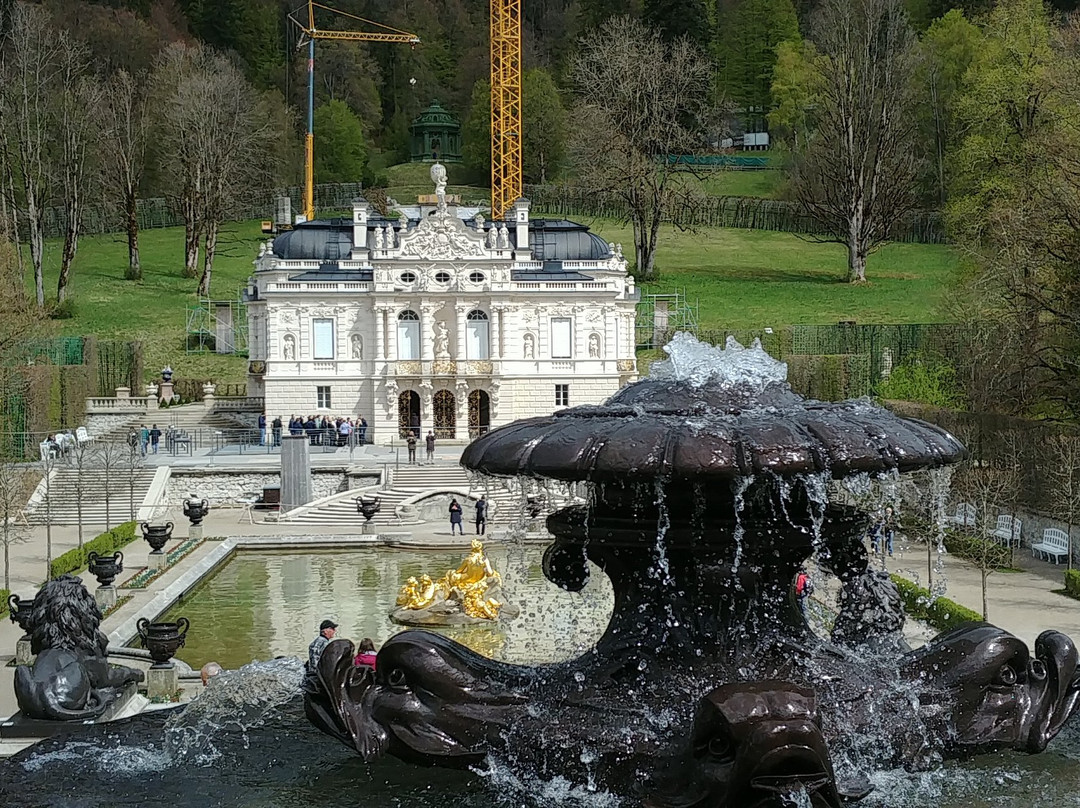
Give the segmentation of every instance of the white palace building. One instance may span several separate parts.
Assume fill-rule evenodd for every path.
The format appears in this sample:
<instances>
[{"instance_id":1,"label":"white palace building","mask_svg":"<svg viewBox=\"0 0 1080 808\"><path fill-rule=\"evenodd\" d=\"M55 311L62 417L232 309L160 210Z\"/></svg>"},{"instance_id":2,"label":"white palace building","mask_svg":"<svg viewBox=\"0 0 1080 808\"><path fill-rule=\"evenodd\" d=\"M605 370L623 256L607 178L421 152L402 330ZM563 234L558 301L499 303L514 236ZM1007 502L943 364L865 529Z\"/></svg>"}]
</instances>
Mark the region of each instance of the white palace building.
<instances>
[{"instance_id":1,"label":"white palace building","mask_svg":"<svg viewBox=\"0 0 1080 808\"><path fill-rule=\"evenodd\" d=\"M382 218L362 198L354 202L352 219L305 222L262 246L246 296L249 334L248 395L264 397L267 418L315 414L368 419L370 440L386 444L413 428L424 435L430 428L442 439L467 440L495 426L581 404L598 403L635 378L635 307L639 297L620 247L608 244L584 226L565 220L530 220L528 200L517 201L511 221L495 222L447 203L443 167L432 167L437 192L429 204L399 209L400 219Z\"/></svg>"}]
</instances>

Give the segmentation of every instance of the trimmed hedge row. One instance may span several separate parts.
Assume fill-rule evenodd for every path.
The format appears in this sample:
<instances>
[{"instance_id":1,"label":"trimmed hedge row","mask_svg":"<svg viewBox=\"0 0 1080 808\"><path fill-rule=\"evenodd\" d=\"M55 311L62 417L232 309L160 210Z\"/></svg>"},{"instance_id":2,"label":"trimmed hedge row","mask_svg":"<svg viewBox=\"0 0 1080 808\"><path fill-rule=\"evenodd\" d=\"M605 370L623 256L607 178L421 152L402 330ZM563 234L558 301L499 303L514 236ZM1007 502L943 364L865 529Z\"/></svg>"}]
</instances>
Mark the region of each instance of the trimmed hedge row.
<instances>
[{"instance_id":1,"label":"trimmed hedge row","mask_svg":"<svg viewBox=\"0 0 1080 808\"><path fill-rule=\"evenodd\" d=\"M10 596L10 591L6 589L0 588L0 619L7 617L9 609L8 600Z\"/></svg>"},{"instance_id":2,"label":"trimmed hedge row","mask_svg":"<svg viewBox=\"0 0 1080 808\"><path fill-rule=\"evenodd\" d=\"M1080 599L1080 570L1071 569L1065 571L1064 575L1065 589L1067 594L1073 598Z\"/></svg>"},{"instance_id":3,"label":"trimmed hedge row","mask_svg":"<svg viewBox=\"0 0 1080 808\"><path fill-rule=\"evenodd\" d=\"M52 561L50 568L50 578L55 578L67 573L79 573L87 567L87 556L92 550L100 555L110 554L120 549L136 539L136 522L128 521L98 536L86 543L80 548L76 548L62 554Z\"/></svg>"},{"instance_id":4,"label":"trimmed hedge row","mask_svg":"<svg viewBox=\"0 0 1080 808\"><path fill-rule=\"evenodd\" d=\"M929 591L902 577L892 574L891 578L896 585L904 602L905 610L909 617L925 621L940 631L946 631L971 622L983 622L982 615L949 599L942 597L935 598Z\"/></svg>"},{"instance_id":5,"label":"trimmed hedge row","mask_svg":"<svg viewBox=\"0 0 1080 808\"><path fill-rule=\"evenodd\" d=\"M981 567L985 563L988 569L1006 569L1012 567L1012 554L1009 548L996 542L983 539L973 535L958 531L946 530L944 540L945 549L951 554L966 559Z\"/></svg>"}]
</instances>

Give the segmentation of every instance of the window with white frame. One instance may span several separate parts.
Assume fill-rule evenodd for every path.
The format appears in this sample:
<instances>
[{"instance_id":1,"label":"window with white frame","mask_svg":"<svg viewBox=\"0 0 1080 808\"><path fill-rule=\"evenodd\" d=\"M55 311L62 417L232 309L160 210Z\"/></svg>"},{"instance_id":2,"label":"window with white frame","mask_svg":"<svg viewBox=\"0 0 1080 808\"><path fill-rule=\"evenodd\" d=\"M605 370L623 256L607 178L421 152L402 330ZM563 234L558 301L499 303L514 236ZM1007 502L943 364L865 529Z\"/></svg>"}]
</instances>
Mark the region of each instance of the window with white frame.
<instances>
[{"instance_id":1,"label":"window with white frame","mask_svg":"<svg viewBox=\"0 0 1080 808\"><path fill-rule=\"evenodd\" d=\"M313 358L318 360L335 359L334 327L334 320L329 318L321 318L312 320L313 346Z\"/></svg>"},{"instance_id":2,"label":"window with white frame","mask_svg":"<svg viewBox=\"0 0 1080 808\"><path fill-rule=\"evenodd\" d=\"M397 348L398 360L420 360L420 323L418 314L410 310L405 310L398 315Z\"/></svg>"},{"instance_id":3,"label":"window with white frame","mask_svg":"<svg viewBox=\"0 0 1080 808\"><path fill-rule=\"evenodd\" d=\"M487 314L480 310L473 310L468 313L466 320L466 355L468 360L485 360L489 358L489 319Z\"/></svg>"},{"instance_id":4,"label":"window with white frame","mask_svg":"<svg viewBox=\"0 0 1080 808\"><path fill-rule=\"evenodd\" d=\"M568 359L572 357L572 324L570 318L552 318L551 323L551 359Z\"/></svg>"},{"instance_id":5,"label":"window with white frame","mask_svg":"<svg viewBox=\"0 0 1080 808\"><path fill-rule=\"evenodd\" d=\"M331 398L331 386L317 386L317 408L322 409L332 409Z\"/></svg>"},{"instance_id":6,"label":"window with white frame","mask_svg":"<svg viewBox=\"0 0 1080 808\"><path fill-rule=\"evenodd\" d=\"M565 407L569 406L569 384L555 384L555 407Z\"/></svg>"}]
</instances>

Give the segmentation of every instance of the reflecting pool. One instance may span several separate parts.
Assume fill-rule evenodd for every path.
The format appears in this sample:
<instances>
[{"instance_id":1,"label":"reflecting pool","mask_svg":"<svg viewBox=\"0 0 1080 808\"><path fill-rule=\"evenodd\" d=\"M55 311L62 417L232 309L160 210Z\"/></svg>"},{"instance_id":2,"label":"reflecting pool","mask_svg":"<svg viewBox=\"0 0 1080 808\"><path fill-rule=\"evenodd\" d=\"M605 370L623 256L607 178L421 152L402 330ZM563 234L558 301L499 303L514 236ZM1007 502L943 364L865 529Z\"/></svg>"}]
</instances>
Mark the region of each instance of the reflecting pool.
<instances>
[{"instance_id":1,"label":"reflecting pool","mask_svg":"<svg viewBox=\"0 0 1080 808\"><path fill-rule=\"evenodd\" d=\"M404 629L388 620L400 586L409 577L426 573L436 578L459 565L467 550L424 551L373 547L330 551L238 552L221 568L168 612L164 619L188 618L192 623L185 646L176 656L196 668L212 660L231 670L253 661L288 655L306 658L307 646L316 635L319 622L329 617L339 624L338 636L356 641L369 636L380 646L388 637ZM567 593L546 580L540 567L543 546L491 544L485 544L485 553L503 577L503 596L522 609L519 617L494 624L443 630L447 635L487 656L502 661L531 664L571 659L591 647L604 630L612 609L612 591L605 575L595 574L581 593Z\"/></svg>"}]
</instances>

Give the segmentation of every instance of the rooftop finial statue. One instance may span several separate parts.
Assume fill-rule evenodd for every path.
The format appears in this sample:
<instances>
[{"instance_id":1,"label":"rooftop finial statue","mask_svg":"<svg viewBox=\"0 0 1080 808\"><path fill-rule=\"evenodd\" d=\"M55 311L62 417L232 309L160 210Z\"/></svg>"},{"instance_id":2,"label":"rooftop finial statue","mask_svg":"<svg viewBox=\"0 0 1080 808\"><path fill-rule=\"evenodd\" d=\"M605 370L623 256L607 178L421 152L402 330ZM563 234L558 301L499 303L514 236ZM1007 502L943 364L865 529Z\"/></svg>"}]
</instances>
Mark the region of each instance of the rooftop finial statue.
<instances>
[{"instance_id":1,"label":"rooftop finial statue","mask_svg":"<svg viewBox=\"0 0 1080 808\"><path fill-rule=\"evenodd\" d=\"M435 191L440 205L445 204L445 197L447 182L447 173L445 167L439 163L434 163L430 170L430 176L435 185Z\"/></svg>"}]
</instances>

